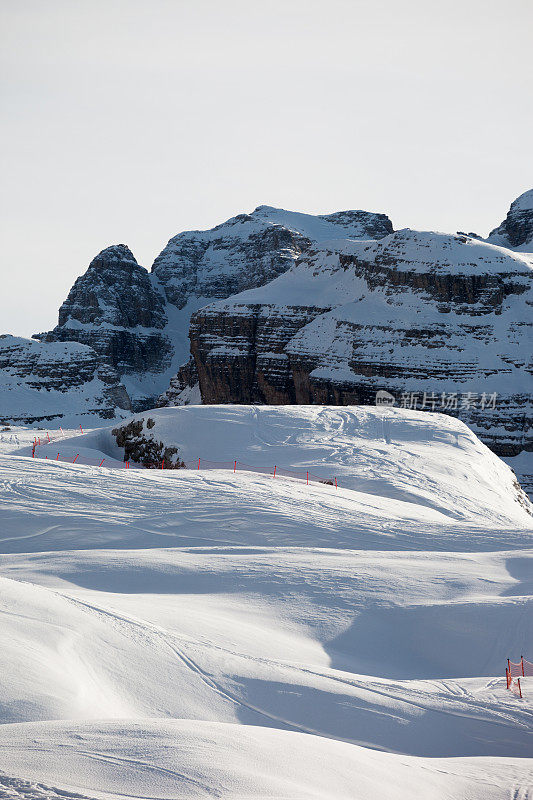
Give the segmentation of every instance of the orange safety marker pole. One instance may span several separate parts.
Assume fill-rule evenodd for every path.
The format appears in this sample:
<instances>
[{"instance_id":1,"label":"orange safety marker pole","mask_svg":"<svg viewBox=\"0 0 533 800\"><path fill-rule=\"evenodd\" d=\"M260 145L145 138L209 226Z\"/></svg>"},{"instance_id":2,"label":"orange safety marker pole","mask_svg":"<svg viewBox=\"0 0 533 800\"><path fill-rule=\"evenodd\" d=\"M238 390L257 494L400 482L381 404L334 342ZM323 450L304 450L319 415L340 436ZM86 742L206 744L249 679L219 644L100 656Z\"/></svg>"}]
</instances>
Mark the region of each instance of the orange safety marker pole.
<instances>
[{"instance_id":1,"label":"orange safety marker pole","mask_svg":"<svg viewBox=\"0 0 533 800\"><path fill-rule=\"evenodd\" d=\"M83 430L81 424L79 426L82 433L83 435Z\"/></svg>"},{"instance_id":2,"label":"orange safety marker pole","mask_svg":"<svg viewBox=\"0 0 533 800\"><path fill-rule=\"evenodd\" d=\"M336 490L338 488L337 483L337 479L335 476L335 486Z\"/></svg>"},{"instance_id":3,"label":"orange safety marker pole","mask_svg":"<svg viewBox=\"0 0 533 800\"><path fill-rule=\"evenodd\" d=\"M77 454L74 459L72 463L75 463L79 456L79 454Z\"/></svg>"},{"instance_id":4,"label":"orange safety marker pole","mask_svg":"<svg viewBox=\"0 0 533 800\"><path fill-rule=\"evenodd\" d=\"M99 465L97 466L101 467L104 462L105 459L102 459Z\"/></svg>"},{"instance_id":5,"label":"orange safety marker pole","mask_svg":"<svg viewBox=\"0 0 533 800\"><path fill-rule=\"evenodd\" d=\"M163 471L164 467L164 460L162 460L161 464L161 468Z\"/></svg>"},{"instance_id":6,"label":"orange safety marker pole","mask_svg":"<svg viewBox=\"0 0 533 800\"><path fill-rule=\"evenodd\" d=\"M200 470L200 458L199 456L198 463L198 470Z\"/></svg>"},{"instance_id":7,"label":"orange safety marker pole","mask_svg":"<svg viewBox=\"0 0 533 800\"><path fill-rule=\"evenodd\" d=\"M59 460L59 454L58 452L56 459L57 460Z\"/></svg>"},{"instance_id":8,"label":"orange safety marker pole","mask_svg":"<svg viewBox=\"0 0 533 800\"><path fill-rule=\"evenodd\" d=\"M234 466L234 474L236 471L236 466L237 462L235 459Z\"/></svg>"},{"instance_id":9,"label":"orange safety marker pole","mask_svg":"<svg viewBox=\"0 0 533 800\"><path fill-rule=\"evenodd\" d=\"M273 478L274 477L275 479L276 471L277 467L275 465L274 470Z\"/></svg>"}]
</instances>

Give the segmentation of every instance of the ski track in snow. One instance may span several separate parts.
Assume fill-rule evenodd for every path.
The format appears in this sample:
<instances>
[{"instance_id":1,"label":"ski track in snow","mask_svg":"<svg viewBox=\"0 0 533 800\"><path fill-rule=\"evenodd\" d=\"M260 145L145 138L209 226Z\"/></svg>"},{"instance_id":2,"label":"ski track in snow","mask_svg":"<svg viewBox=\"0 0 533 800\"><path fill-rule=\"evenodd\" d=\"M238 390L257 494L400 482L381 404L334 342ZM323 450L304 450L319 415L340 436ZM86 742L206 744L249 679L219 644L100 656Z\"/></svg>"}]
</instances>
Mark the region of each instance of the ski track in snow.
<instances>
[{"instance_id":1,"label":"ski track in snow","mask_svg":"<svg viewBox=\"0 0 533 800\"><path fill-rule=\"evenodd\" d=\"M533 783L533 678L524 678L522 702L505 689L504 660L528 654L533 638L533 520L516 500L511 472L457 421L433 415L365 409L224 407L152 411L158 432L194 455L208 432L216 461L225 453L252 464L280 463L292 469L338 470L341 489L249 472L113 470L32 459L27 451L34 432L17 428L15 437L0 436L0 673L0 798L47 798L208 797L363 798L512 798L530 800ZM108 432L67 435L60 446L95 456L118 457Z\"/></svg>"}]
</instances>

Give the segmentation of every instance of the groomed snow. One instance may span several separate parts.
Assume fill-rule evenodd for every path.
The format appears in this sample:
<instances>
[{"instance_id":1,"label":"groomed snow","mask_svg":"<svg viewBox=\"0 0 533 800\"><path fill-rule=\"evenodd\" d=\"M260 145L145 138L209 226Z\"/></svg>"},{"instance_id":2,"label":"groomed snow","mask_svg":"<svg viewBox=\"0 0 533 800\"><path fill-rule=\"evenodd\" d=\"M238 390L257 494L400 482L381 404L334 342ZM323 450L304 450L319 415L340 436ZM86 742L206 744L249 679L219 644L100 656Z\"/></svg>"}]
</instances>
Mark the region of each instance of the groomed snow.
<instances>
[{"instance_id":1,"label":"groomed snow","mask_svg":"<svg viewBox=\"0 0 533 800\"><path fill-rule=\"evenodd\" d=\"M533 520L518 497L511 470L455 419L399 409L291 407L191 406L145 412L156 422L149 432L179 446L185 458L240 459L258 468L272 464L339 476L339 488L256 472L219 469L163 471L123 468L109 428L74 436L38 448L40 457L32 460L28 446L35 432L19 429L0 433L0 611L0 795L16 798L56 798L67 792L90 798L355 798L359 800L424 798L526 798L533 782L533 679L525 679L523 701L505 689L505 659L532 658ZM43 460L45 452L66 451L117 459L110 469Z\"/></svg>"}]
</instances>

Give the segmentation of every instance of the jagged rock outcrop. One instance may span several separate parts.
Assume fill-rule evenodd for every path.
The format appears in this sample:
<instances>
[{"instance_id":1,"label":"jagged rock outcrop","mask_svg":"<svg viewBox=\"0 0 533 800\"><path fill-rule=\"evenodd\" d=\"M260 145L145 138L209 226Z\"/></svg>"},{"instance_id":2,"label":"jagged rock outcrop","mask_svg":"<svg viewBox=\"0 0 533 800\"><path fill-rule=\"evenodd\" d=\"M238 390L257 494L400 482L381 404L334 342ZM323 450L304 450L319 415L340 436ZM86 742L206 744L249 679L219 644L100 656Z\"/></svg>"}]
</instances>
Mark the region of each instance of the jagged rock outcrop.
<instances>
[{"instance_id":1,"label":"jagged rock outcrop","mask_svg":"<svg viewBox=\"0 0 533 800\"><path fill-rule=\"evenodd\" d=\"M459 415L497 454L513 455L531 446L531 364L525 363L531 353L531 324L533 259L462 235L455 236L404 230L375 241L325 243L307 252L291 270L266 286L208 305L191 317L191 351L195 359L203 402L374 404L377 390L388 390L400 404Z\"/></svg>"},{"instance_id":2,"label":"jagged rock outcrop","mask_svg":"<svg viewBox=\"0 0 533 800\"><path fill-rule=\"evenodd\" d=\"M76 280L66 300L60 308L58 325L50 332L35 336L44 341L75 341L93 347L103 362L114 368L124 379L135 399L135 405L155 400L150 390L150 377L163 373L170 367L173 350L172 344L165 331L168 323L164 299L154 288L150 274L138 264L128 247L121 244L106 248L95 257L84 274ZM137 391L140 377L148 384L148 392Z\"/></svg>"},{"instance_id":3,"label":"jagged rock outcrop","mask_svg":"<svg viewBox=\"0 0 533 800\"><path fill-rule=\"evenodd\" d=\"M512 203L506 218L501 224L490 233L487 241L502 246L522 252L533 252L533 188L520 196Z\"/></svg>"},{"instance_id":4,"label":"jagged rock outcrop","mask_svg":"<svg viewBox=\"0 0 533 800\"><path fill-rule=\"evenodd\" d=\"M41 422L78 425L80 417L99 419L123 418L131 409L129 398L114 369L100 361L95 351L85 345L69 342L55 342L47 343L3 334L0 338L0 422L27 425Z\"/></svg>"},{"instance_id":5,"label":"jagged rock outcrop","mask_svg":"<svg viewBox=\"0 0 533 800\"><path fill-rule=\"evenodd\" d=\"M158 469L180 469L186 466L180 457L178 447L170 445L166 445L161 441L156 439L150 432L155 424L154 419L149 417L147 419L143 418L132 420L112 430L117 446L124 449L124 461L140 464L147 468Z\"/></svg>"}]
</instances>

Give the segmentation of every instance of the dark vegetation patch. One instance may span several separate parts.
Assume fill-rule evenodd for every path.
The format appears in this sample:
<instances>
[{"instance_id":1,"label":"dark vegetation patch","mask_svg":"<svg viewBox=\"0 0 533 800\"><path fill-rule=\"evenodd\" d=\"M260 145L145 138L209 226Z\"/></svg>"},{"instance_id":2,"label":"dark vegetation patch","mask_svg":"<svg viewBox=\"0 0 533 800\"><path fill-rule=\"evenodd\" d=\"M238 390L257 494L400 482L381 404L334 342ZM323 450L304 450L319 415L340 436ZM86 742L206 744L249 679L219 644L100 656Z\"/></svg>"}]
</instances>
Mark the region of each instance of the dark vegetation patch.
<instances>
[{"instance_id":1,"label":"dark vegetation patch","mask_svg":"<svg viewBox=\"0 0 533 800\"><path fill-rule=\"evenodd\" d=\"M179 458L178 448L173 446L169 447L162 442L143 435L144 419L134 420L127 424L113 429L112 433L115 437L118 446L123 447L125 452L124 461L130 461L141 464L147 468L181 469L186 467L185 463ZM149 418L146 423L147 430L153 428L156 422Z\"/></svg>"}]
</instances>

